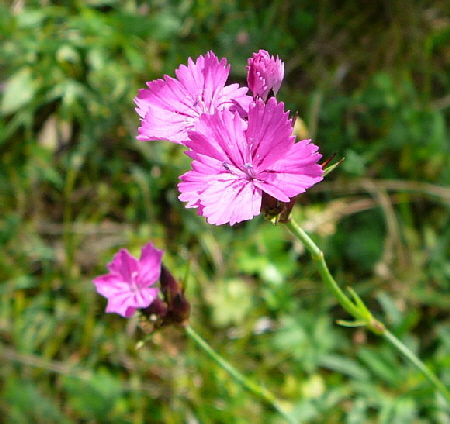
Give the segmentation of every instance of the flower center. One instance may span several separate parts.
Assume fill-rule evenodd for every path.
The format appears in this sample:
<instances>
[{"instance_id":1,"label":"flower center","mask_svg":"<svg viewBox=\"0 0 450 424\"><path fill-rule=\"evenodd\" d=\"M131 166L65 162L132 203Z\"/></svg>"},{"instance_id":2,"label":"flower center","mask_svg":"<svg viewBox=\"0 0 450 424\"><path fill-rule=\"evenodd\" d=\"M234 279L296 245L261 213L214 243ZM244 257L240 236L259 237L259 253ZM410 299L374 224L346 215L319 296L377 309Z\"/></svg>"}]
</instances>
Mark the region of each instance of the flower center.
<instances>
[{"instance_id":1,"label":"flower center","mask_svg":"<svg viewBox=\"0 0 450 424\"><path fill-rule=\"evenodd\" d=\"M204 98L204 94L199 94L194 100L191 108L190 106L190 111L185 116L184 124L185 124L187 131L193 128L195 124L203 113L212 114L215 108L212 103L208 105Z\"/></svg>"},{"instance_id":2,"label":"flower center","mask_svg":"<svg viewBox=\"0 0 450 424\"><path fill-rule=\"evenodd\" d=\"M196 114L197 112L199 117L202 113L204 113L212 114L213 113L215 109L211 101L209 105L208 105L205 100L203 93L198 95L194 101L193 107L195 108Z\"/></svg>"},{"instance_id":3,"label":"flower center","mask_svg":"<svg viewBox=\"0 0 450 424\"><path fill-rule=\"evenodd\" d=\"M253 168L253 164L249 163L245 163L243 167L243 171L245 172L249 179L251 179L251 180L256 178L255 172Z\"/></svg>"},{"instance_id":4,"label":"flower center","mask_svg":"<svg viewBox=\"0 0 450 424\"><path fill-rule=\"evenodd\" d=\"M139 292L140 290L140 288L137 283L137 278L139 273L136 271L131 273L131 282L130 287L131 285L131 290L134 292Z\"/></svg>"},{"instance_id":5,"label":"flower center","mask_svg":"<svg viewBox=\"0 0 450 424\"><path fill-rule=\"evenodd\" d=\"M255 172L253 168L253 164L249 163L246 163L240 167L237 167L226 162L222 162L222 166L231 174L238 176L239 176L244 179L250 180L257 179L256 173Z\"/></svg>"}]
</instances>

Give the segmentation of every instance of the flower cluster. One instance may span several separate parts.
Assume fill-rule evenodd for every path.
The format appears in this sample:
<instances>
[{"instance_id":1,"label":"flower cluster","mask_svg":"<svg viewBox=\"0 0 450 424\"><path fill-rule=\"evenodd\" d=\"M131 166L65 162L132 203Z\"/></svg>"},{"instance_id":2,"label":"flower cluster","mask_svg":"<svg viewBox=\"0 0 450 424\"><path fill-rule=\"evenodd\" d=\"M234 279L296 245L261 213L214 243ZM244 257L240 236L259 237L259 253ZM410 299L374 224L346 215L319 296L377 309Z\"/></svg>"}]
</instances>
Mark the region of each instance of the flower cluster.
<instances>
[{"instance_id":1,"label":"flower cluster","mask_svg":"<svg viewBox=\"0 0 450 424\"><path fill-rule=\"evenodd\" d=\"M180 192L179 199L187 203L187 207L194 208L213 225L234 224L251 219L262 212L286 222L297 196L321 180L323 175L318 148L308 140L296 141L293 135L293 122L283 104L275 99L284 77L284 63L261 49L248 60L247 71L248 88L236 84L226 85L230 70L226 59L218 59L212 51L194 61L189 57L187 66L182 65L175 71L176 79L168 76L147 83L147 88L140 90L135 100L136 110L141 119L138 139L144 141L164 139L185 146L188 150L184 153L192 159L191 170L182 175L178 188ZM145 324L151 323L153 328L186 322L190 309L183 290L161 262L162 252L149 243L143 249L139 259L134 258L125 248L119 251L108 266L109 273L93 280L98 292L108 299L107 310L130 318L139 308ZM247 94L250 88L252 95Z\"/></svg>"},{"instance_id":2,"label":"flower cluster","mask_svg":"<svg viewBox=\"0 0 450 424\"><path fill-rule=\"evenodd\" d=\"M148 307L156 298L158 294L158 289L152 286L160 278L161 260L163 251L156 249L150 242L142 250L139 261L131 255L126 249L122 249L115 255L113 259L108 265L109 274L103 275L94 279L94 283L99 293L108 299L106 312L114 312L126 317L130 317L135 313L136 309Z\"/></svg>"},{"instance_id":3,"label":"flower cluster","mask_svg":"<svg viewBox=\"0 0 450 424\"><path fill-rule=\"evenodd\" d=\"M151 242L143 247L139 260L135 258L125 249L121 249L108 265L109 273L98 277L93 280L98 292L109 300L105 311L116 313L128 318L134 315L137 309L141 309L141 326L147 333L150 325L152 330L170 324L182 324L189 318L190 306L185 297L183 289L170 272L162 263L163 251L155 248ZM154 284L160 279L159 288Z\"/></svg>"},{"instance_id":4,"label":"flower cluster","mask_svg":"<svg viewBox=\"0 0 450 424\"><path fill-rule=\"evenodd\" d=\"M181 176L182 181L178 186L181 193L180 200L188 202L187 207L197 207L210 223L218 225L228 223L232 225L241 221L251 219L261 212L262 192L266 193L282 202L289 202L291 198L304 191L322 178L322 167L316 163L320 157L315 146L306 141L295 143L292 134L291 122L283 108L283 104L272 98L266 104L259 99L250 108L247 122L228 110L219 111L211 115L202 115L194 131L190 131L190 139L185 145L191 149L186 154L193 159L192 170Z\"/></svg>"},{"instance_id":5,"label":"flower cluster","mask_svg":"<svg viewBox=\"0 0 450 424\"><path fill-rule=\"evenodd\" d=\"M137 111L141 118L138 140L163 139L184 145L189 149L186 153L192 160L192 169L180 177L181 181L178 186L180 193L179 199L187 203L187 208L194 208L212 224L235 224L258 215L264 207L262 200L268 196L281 203L292 204L292 199L322 179L323 171L318 162L321 157L316 146L308 140L296 142L293 133L293 124L282 104L269 94L276 95L284 77L284 63L277 57L270 56L265 50L261 50L248 60L247 83L254 96L247 95L248 88L236 84L226 85L230 69L225 59L219 60L212 51L194 61L189 58L187 66L182 65L175 72L177 79L166 76L162 79L147 83L147 89L141 90L135 100Z\"/></svg>"},{"instance_id":6,"label":"flower cluster","mask_svg":"<svg viewBox=\"0 0 450 424\"><path fill-rule=\"evenodd\" d=\"M242 112L247 110L252 99L246 95L248 89L237 84L225 85L230 71L230 67L225 59L218 60L214 53L210 52L203 56L199 56L195 63L189 58L187 66L182 65L175 71L176 79L166 75L162 78L147 83L147 89L141 89L135 99L136 110L142 120L139 130L138 140L146 141L164 139L175 143L184 144L188 138L188 131L193 129L195 123L203 113L210 114L217 110L229 109Z\"/></svg>"}]
</instances>

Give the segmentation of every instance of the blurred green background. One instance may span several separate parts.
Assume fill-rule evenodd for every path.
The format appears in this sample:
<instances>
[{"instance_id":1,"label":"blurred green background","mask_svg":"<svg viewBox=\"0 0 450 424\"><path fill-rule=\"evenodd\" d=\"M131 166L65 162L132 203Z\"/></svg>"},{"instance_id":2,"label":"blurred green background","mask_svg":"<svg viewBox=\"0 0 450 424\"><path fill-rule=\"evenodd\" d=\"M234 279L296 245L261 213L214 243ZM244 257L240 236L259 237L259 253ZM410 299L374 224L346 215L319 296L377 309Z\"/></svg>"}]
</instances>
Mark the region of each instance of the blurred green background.
<instances>
[{"instance_id":1,"label":"blurred green background","mask_svg":"<svg viewBox=\"0 0 450 424\"><path fill-rule=\"evenodd\" d=\"M142 337L134 322L104 312L106 300L96 294L90 279L105 272L105 266L119 247L128 247L135 255L149 239L166 251L165 262L180 279L189 267L188 294L193 306L191 324L224 356L275 394L298 423L449 423L442 402L417 370L400 358L390 345L361 329L340 328L334 321L348 317L322 285L311 259L282 227L274 227L259 218L232 228L211 226L177 200L177 177L190 167L182 147L165 142L139 142L134 139L139 124L132 100L145 82L173 72L181 64L210 50L232 63L231 80L244 83L246 59L261 47L285 60L286 78L278 97L303 118L307 130L326 158L334 153L347 160L322 183L301 197L293 213L324 251L333 274L342 286L352 286L379 317L450 386L450 212L450 146L448 134L450 116L450 6L448 1L377 1L277 0L254 2L248 0L62 1L4 1L0 6L0 70L1 82L0 161L0 414L4 423L282 423L282 419L219 370L179 329L157 333L141 351L134 346Z\"/></svg>"}]
</instances>

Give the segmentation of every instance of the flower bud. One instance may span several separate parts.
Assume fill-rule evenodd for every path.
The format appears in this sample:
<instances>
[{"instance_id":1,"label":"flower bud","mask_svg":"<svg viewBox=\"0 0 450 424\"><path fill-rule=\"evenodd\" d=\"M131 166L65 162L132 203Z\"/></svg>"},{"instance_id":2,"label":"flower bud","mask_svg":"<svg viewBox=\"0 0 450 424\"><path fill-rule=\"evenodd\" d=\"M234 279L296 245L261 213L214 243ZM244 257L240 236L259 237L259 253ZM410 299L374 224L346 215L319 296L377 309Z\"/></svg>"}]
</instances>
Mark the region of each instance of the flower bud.
<instances>
[{"instance_id":1,"label":"flower bud","mask_svg":"<svg viewBox=\"0 0 450 424\"><path fill-rule=\"evenodd\" d=\"M174 297L180 290L179 284L178 283L168 269L162 264L161 266L160 285L161 291L166 302L170 302Z\"/></svg>"},{"instance_id":2,"label":"flower bud","mask_svg":"<svg viewBox=\"0 0 450 424\"><path fill-rule=\"evenodd\" d=\"M295 204L297 196L292 197L289 202L282 202L274 198L267 193L263 193L262 200L261 210L264 215L266 219L270 220L274 219L276 223L285 223L289 222L290 216L292 209Z\"/></svg>"},{"instance_id":3,"label":"flower bud","mask_svg":"<svg viewBox=\"0 0 450 424\"><path fill-rule=\"evenodd\" d=\"M162 294L167 305L167 314L164 316L163 325L182 324L188 320L190 313L190 304L186 298L184 293L184 289L181 284L177 282L169 270L162 264L161 268L160 285Z\"/></svg>"},{"instance_id":4,"label":"flower bud","mask_svg":"<svg viewBox=\"0 0 450 424\"><path fill-rule=\"evenodd\" d=\"M270 56L268 52L260 49L258 53L253 53L253 57L248 59L247 72L247 81L248 87L252 90L254 98L259 97L265 102L272 90L274 95L276 95L281 85L281 83L284 77L284 64L278 57Z\"/></svg>"},{"instance_id":5,"label":"flower bud","mask_svg":"<svg viewBox=\"0 0 450 424\"><path fill-rule=\"evenodd\" d=\"M173 299L168 315L167 319L171 321L176 324L184 324L188 321L190 314L190 304L187 300L184 294L184 291L179 292Z\"/></svg>"}]
</instances>

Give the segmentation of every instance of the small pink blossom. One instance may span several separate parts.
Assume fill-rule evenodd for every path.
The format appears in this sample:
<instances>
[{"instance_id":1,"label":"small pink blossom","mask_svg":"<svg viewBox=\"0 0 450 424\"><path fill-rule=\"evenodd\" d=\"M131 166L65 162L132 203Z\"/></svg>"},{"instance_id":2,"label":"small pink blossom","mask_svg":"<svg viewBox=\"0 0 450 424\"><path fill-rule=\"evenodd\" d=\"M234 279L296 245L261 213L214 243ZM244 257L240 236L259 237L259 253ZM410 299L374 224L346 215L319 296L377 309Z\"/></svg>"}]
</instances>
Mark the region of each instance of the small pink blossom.
<instances>
[{"instance_id":1,"label":"small pink blossom","mask_svg":"<svg viewBox=\"0 0 450 424\"><path fill-rule=\"evenodd\" d=\"M93 280L98 293L107 298L108 302L106 312L112 312L117 313L125 317L131 317L138 308L146 308L158 297L159 289L151 286L159 279L161 270L161 260L163 251L155 248L151 242L143 247L139 261L135 258L125 249L121 249L114 257L112 261L108 264L109 274L99 276Z\"/></svg>"},{"instance_id":2,"label":"small pink blossom","mask_svg":"<svg viewBox=\"0 0 450 424\"><path fill-rule=\"evenodd\" d=\"M268 52L260 49L258 53L253 53L253 57L248 59L247 72L247 82L249 87L253 93L254 98L259 97L266 101L271 89L275 95L276 95L281 85L284 75L284 64L278 57L270 56Z\"/></svg>"},{"instance_id":3,"label":"small pink blossom","mask_svg":"<svg viewBox=\"0 0 450 424\"><path fill-rule=\"evenodd\" d=\"M283 103L277 103L275 98L270 98L266 104L259 98L250 108L247 121L243 120L239 115L228 110L217 111L212 115L203 114L193 130L189 134L190 140L184 144L191 149L185 153L193 159L192 170L182 175L179 185L180 200L187 202L187 207L198 208L198 213L206 218L209 223L219 225L228 223L232 225L241 221L251 219L260 213L263 192L282 202L289 202L291 198L304 191L323 179L322 167L317 163L321 156L318 152L318 147L306 140L295 143L295 138L292 134L292 123L284 109Z\"/></svg>"},{"instance_id":4,"label":"small pink blossom","mask_svg":"<svg viewBox=\"0 0 450 424\"><path fill-rule=\"evenodd\" d=\"M142 120L137 139L142 141L155 140L166 140L176 143L182 144L188 139L187 131L191 129L201 114L206 113L210 114L219 109L232 109L246 111L252 99L246 95L248 87L241 87L237 84L225 85L230 69L225 58L219 60L213 52L209 52L204 56L199 56L195 62L189 57L187 66L182 65L175 71L176 79L166 75L162 78L147 83L147 89L141 89L134 100L137 106L136 110Z\"/></svg>"}]
</instances>

